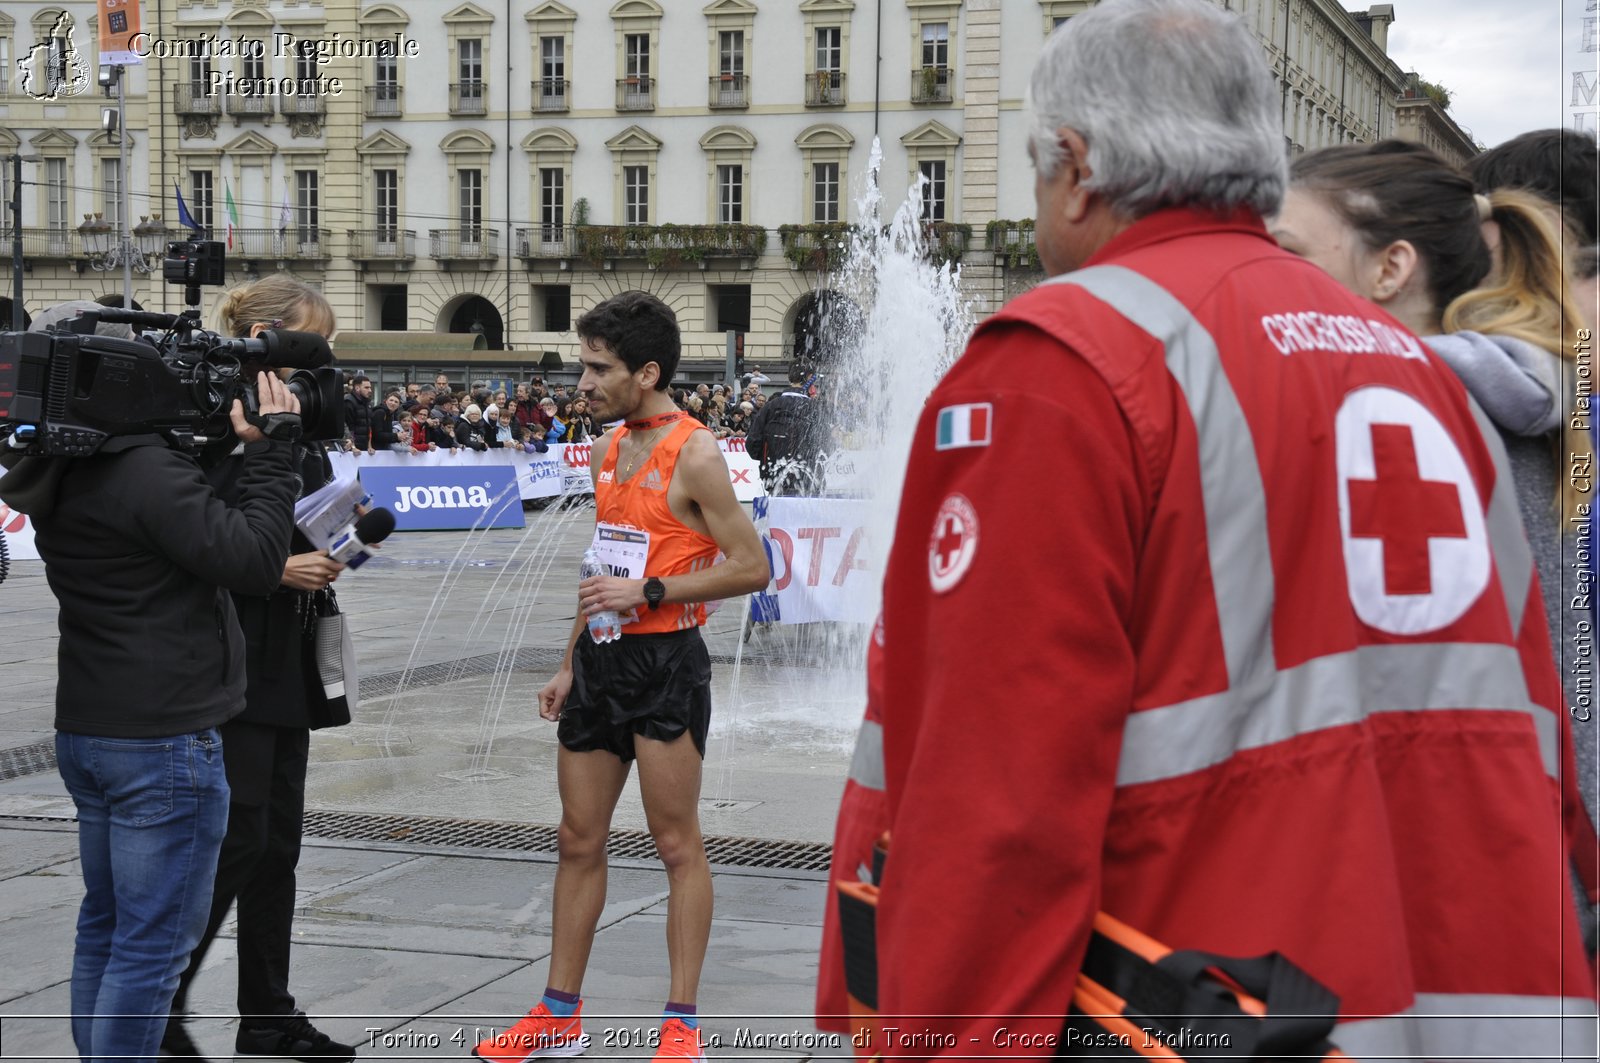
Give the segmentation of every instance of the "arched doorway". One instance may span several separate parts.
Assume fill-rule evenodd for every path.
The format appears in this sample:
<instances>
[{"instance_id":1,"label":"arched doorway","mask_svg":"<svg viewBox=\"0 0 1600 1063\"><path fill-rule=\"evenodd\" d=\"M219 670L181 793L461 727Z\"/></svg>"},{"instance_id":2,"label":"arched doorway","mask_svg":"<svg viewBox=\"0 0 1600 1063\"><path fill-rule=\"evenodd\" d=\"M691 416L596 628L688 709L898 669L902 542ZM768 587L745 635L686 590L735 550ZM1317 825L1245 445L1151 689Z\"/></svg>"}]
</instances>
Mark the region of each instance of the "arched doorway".
<instances>
[{"instance_id":1,"label":"arched doorway","mask_svg":"<svg viewBox=\"0 0 1600 1063\"><path fill-rule=\"evenodd\" d=\"M447 331L451 333L481 333L484 337L489 350L504 350L504 329L502 317L493 303L483 297L474 295L462 300L450 315Z\"/></svg>"},{"instance_id":2,"label":"arched doorway","mask_svg":"<svg viewBox=\"0 0 1600 1063\"><path fill-rule=\"evenodd\" d=\"M791 308L789 333L793 336L792 358L809 372L836 373L841 361L856 350L860 343L864 321L861 311L855 302L835 291L824 289L803 295Z\"/></svg>"}]
</instances>

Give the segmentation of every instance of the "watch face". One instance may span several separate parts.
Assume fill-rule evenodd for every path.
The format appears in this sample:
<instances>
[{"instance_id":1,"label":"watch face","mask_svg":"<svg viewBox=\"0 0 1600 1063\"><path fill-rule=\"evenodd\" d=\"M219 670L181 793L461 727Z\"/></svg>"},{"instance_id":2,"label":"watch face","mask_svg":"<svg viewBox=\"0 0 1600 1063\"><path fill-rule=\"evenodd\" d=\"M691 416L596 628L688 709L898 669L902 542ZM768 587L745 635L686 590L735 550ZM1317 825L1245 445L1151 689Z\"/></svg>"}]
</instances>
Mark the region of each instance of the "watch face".
<instances>
[{"instance_id":1,"label":"watch face","mask_svg":"<svg viewBox=\"0 0 1600 1063\"><path fill-rule=\"evenodd\" d=\"M658 607L664 597L665 591L664 585L658 578L651 578L646 583L644 589L645 596L649 605L653 609Z\"/></svg>"}]
</instances>

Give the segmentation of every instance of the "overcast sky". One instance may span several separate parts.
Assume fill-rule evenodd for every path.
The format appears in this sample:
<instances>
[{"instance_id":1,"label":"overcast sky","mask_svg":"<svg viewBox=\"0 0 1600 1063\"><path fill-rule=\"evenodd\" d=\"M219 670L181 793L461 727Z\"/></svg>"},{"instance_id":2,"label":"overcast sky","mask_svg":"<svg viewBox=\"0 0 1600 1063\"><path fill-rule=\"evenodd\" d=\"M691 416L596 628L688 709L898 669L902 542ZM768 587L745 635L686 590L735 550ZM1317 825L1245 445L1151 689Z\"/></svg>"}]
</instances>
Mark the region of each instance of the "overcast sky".
<instances>
[{"instance_id":1,"label":"overcast sky","mask_svg":"<svg viewBox=\"0 0 1600 1063\"><path fill-rule=\"evenodd\" d=\"M1397 19L1390 29L1389 53L1404 71L1414 70L1452 92L1451 117L1489 148L1527 130L1570 124L1571 71L1581 59L1593 71L1596 54L1580 54L1582 25L1590 0L1392 0ZM1371 5L1365 0L1345 4L1349 10L1363 10Z\"/></svg>"}]
</instances>

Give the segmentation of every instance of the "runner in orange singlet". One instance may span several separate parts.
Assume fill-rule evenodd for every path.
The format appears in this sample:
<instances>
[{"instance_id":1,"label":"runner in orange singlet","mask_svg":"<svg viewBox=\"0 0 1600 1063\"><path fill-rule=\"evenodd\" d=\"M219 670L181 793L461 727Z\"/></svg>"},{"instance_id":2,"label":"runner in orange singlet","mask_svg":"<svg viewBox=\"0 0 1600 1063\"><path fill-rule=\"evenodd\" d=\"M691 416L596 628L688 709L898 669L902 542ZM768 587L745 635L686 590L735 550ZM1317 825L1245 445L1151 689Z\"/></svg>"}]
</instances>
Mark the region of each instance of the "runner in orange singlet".
<instances>
[{"instance_id":1,"label":"runner in orange singlet","mask_svg":"<svg viewBox=\"0 0 1600 1063\"><path fill-rule=\"evenodd\" d=\"M553 906L553 942L547 990L527 1016L506 1031L480 1042L473 1054L500 1063L580 1054L589 1043L582 1029L580 989L606 893L606 844L611 818L633 760L639 761L641 794L648 823L669 878L667 937L671 981L655 1059L705 1059L694 1002L713 917L712 882L698 824L698 802L710 707L710 661L698 628L705 620L704 602L751 593L765 587L771 575L758 534L733 493L725 460L711 433L677 409L666 390L679 364L679 329L671 308L645 292L627 292L606 300L578 319L583 371L579 389L598 421L625 421L595 442L591 456L597 507L596 548L617 575L590 577L580 583L579 608L561 668L539 693L541 717L558 723L558 784L563 808ZM586 631L589 615L615 609L624 619L621 639L597 645Z\"/></svg>"}]
</instances>

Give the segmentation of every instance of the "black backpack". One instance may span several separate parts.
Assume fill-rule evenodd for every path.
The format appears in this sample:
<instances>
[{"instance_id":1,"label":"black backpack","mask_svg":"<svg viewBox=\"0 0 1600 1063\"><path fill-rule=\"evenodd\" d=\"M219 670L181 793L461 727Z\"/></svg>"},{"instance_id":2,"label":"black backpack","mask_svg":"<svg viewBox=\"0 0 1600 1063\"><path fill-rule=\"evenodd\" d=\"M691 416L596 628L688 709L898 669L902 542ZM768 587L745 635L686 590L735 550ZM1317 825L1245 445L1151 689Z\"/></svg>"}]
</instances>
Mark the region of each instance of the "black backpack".
<instances>
[{"instance_id":1,"label":"black backpack","mask_svg":"<svg viewBox=\"0 0 1600 1063\"><path fill-rule=\"evenodd\" d=\"M761 461L775 462L791 458L810 460L817 456L814 425L815 413L810 398L793 393L784 393L768 401L762 434L765 446Z\"/></svg>"}]
</instances>

